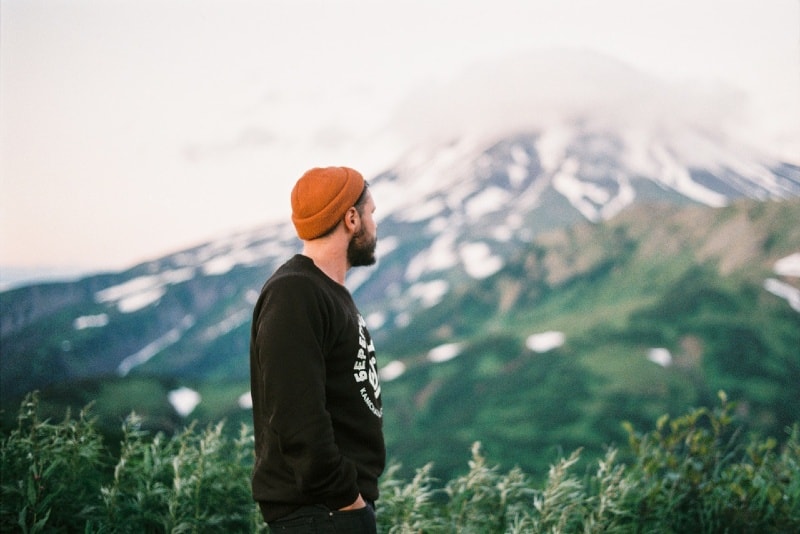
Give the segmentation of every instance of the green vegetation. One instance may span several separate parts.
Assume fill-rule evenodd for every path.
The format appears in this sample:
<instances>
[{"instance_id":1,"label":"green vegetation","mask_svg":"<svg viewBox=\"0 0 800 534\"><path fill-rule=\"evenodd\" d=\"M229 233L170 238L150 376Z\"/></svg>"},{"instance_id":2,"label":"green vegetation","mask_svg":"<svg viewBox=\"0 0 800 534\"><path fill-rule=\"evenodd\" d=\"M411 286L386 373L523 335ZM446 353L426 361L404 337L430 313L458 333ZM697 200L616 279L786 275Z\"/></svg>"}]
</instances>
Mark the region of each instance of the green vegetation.
<instances>
[{"instance_id":1,"label":"green vegetation","mask_svg":"<svg viewBox=\"0 0 800 534\"><path fill-rule=\"evenodd\" d=\"M122 441L114 454L107 446L85 408L75 420L68 413L63 422L55 424L39 418L38 395L27 396L19 411L17 428L2 437L2 483L0 511L0 532L254 532L259 530L261 521L250 497L248 481L252 451L252 434L246 426L235 439L224 435L222 422L201 430L192 425L171 436L161 432L151 435L141 429L141 418L132 413L123 424Z\"/></svg>"},{"instance_id":2,"label":"green vegetation","mask_svg":"<svg viewBox=\"0 0 800 534\"><path fill-rule=\"evenodd\" d=\"M688 210L679 213L655 208L650 218L634 212L601 226L579 225L544 235L514 255L497 275L456 287L437 306L419 311L410 324L378 347L384 365L393 359L405 363L405 373L383 387L387 440L390 450L408 467L434 462L433 475L448 481L462 472L462 460L451 451L466 450L479 439L487 455L505 470L517 465L540 481L546 478L549 466L570 450L582 449L577 468L583 470L604 456L606 448L627 442L627 434L619 422L626 420L643 429L665 413L676 417L694 407L712 404L719 389L738 399L740 423L763 435L780 435L800 414L800 315L787 302L764 290L764 280L774 276L774 260L796 251L796 245L782 249L770 260L742 245L716 245L714 235L720 226L747 219L746 204L720 211ZM774 227L783 204L763 207L765 220L750 220L748 241L757 251L769 233L757 229ZM526 347L528 335L553 331L564 333L565 343L543 354ZM429 350L445 343L457 343L462 351L450 361L432 362L426 357ZM800 231L781 222L776 226L800 243ZM670 357L660 364L648 358L654 348ZM401 475L409 477L414 473L403 468Z\"/></svg>"},{"instance_id":3,"label":"green vegetation","mask_svg":"<svg viewBox=\"0 0 800 534\"><path fill-rule=\"evenodd\" d=\"M505 471L489 463L479 442L473 443L467 473L442 482L432 475L433 463L417 469L409 482L399 477L400 464L392 464L381 481L382 498L377 502L380 533L432 533L737 532L798 532L800 524L800 428L795 424L782 442L745 433L737 414L737 405L720 392L717 406L696 408L679 417L661 416L652 431L640 432L627 422L628 444L626 449L608 448L602 459L579 471L580 449L550 465L546 479L540 483L519 467ZM110 451L85 408L76 420L68 415L60 424L39 419L37 394L28 395L19 410L17 427L2 435L0 506L0 532L263 532L267 531L248 493L253 434L245 424L235 438L225 435L222 422L200 430L194 424L170 436L141 431L139 417L132 413L125 421L118 455Z\"/></svg>"},{"instance_id":4,"label":"green vegetation","mask_svg":"<svg viewBox=\"0 0 800 534\"><path fill-rule=\"evenodd\" d=\"M400 464L399 477L412 478L415 467L432 463L431 476L444 481L463 475L467 466L459 454L479 440L486 455L504 471L517 466L542 484L552 464L572 450L582 449L575 469L584 470L604 457L606 449L628 442L621 420L645 429L663 413L675 417L695 407L712 404L718 389L737 399L741 425L762 435L780 436L800 411L800 314L785 300L765 290L763 281L773 277L797 288L796 278L775 274L774 262L796 252L800 237L800 202L740 203L720 210L643 205L599 226L584 223L538 235L534 241L513 246L500 272L481 280L459 278L453 270L430 275L450 281L450 292L436 306L416 309L406 293L392 291L419 247L403 244L403 261L387 261L355 295L365 315L390 309L409 310L408 323L389 320L373 332L381 367L400 360L406 372L383 385L387 449ZM262 284L266 269L254 267L186 281L187 287L173 287L157 307L124 315L90 298L104 284L87 280L73 307L41 318L1 339L0 384L0 434L15 428L14 409L27 391L40 390L39 415L57 421L68 406L76 413L92 401L95 428L114 451L122 440L121 423L132 410L141 418L141 429L173 435L188 423L168 401L169 392L183 386L197 391L203 399L190 416L200 427L226 421L224 432L234 437L240 424L251 422L251 411L239 407L237 400L250 389L247 350L250 311L243 294ZM123 377L115 373L118 363L187 315L198 318L180 341ZM0 293L3 311L35 309L68 300L59 286ZM542 354L525 345L530 335L552 331L564 333L565 344ZM71 319L102 312L110 314L107 327L74 330ZM455 342L461 350L453 360L435 363L427 357L431 348ZM647 358L653 348L669 354L670 362L660 365ZM225 333L207 342L208 331ZM620 459L630 461L630 453L620 449Z\"/></svg>"},{"instance_id":5,"label":"green vegetation","mask_svg":"<svg viewBox=\"0 0 800 534\"><path fill-rule=\"evenodd\" d=\"M447 280L450 292L433 307L420 306L403 287L407 265L426 244L423 225L416 228L353 295L365 316L387 312L386 321L373 332L381 366L402 361L406 372L382 384L387 448L394 463L386 478L380 514L385 527L407 524L407 531L510 531L548 529L533 505L535 495L544 500L555 467L576 485L570 494L575 517L584 518L612 481L601 482L597 470L612 460L628 497L602 497L624 512L617 525L602 528L635 532L687 530L682 525L696 521L707 531L718 531L715 521L731 526L729 532L747 531L742 515L758 493L754 525L767 524L767 503L785 524L792 517L775 497L777 487L797 506L796 492L777 473L796 475L796 439L785 433L797 423L800 407L800 313L763 286L770 277L798 288L798 278L774 272L776 261L798 252L800 200L781 202L741 202L722 209L650 205L631 208L603 225L579 224L538 234L532 241L508 243L503 270L477 281L454 269L426 274L424 281ZM3 530L19 531L19 510L29 531L47 515L46 529L72 531L120 531L119 523L149 531L198 527L234 531L260 524L246 495L250 452L246 432L252 413L236 402L248 389L249 292L260 287L269 268L261 264L217 276L202 276L171 286L159 305L127 314L94 299L95 292L148 271L0 293L4 321L0 365L0 434L3 438ZM688 418L698 406L713 406L719 389L736 399L735 420L698 464L705 486L687 487L691 473L674 470L687 458ZM196 491L210 491L215 470L230 469L225 482L239 485L224 492L242 499L216 515L213 492L201 507L206 516L192 517L195 496L175 492L173 459L185 453L187 470L208 432L219 432L218 449L200 474L181 474L206 479ZM115 373L120 361L166 333L189 314L197 322L175 343L123 377ZM465 527L473 508L455 511L457 499L466 499L467 480L480 474L488 481L472 504L491 502L492 514L483 514L494 526ZM203 398L187 420L175 411L167 396L180 386L195 389ZM52 480L33 501L24 476L35 462L5 463L30 452L42 462L37 476ZM551 331L564 333L564 344L541 354L527 345L528 336ZM107 313L107 326L75 330L75 317ZM27 391L39 390L35 415L14 416ZM453 360L431 361L430 350L451 342L460 348ZM74 414L91 403L91 417L53 425L69 406ZM714 411L698 415L698 429L710 430ZM670 357L666 363L649 360L653 348ZM116 490L115 510L100 489ZM632 441L631 429L655 429ZM478 440L481 445L469 465L469 451ZM776 437L747 444L750 435ZM686 498L703 507L687 510ZM387 235L399 235L386 220ZM725 498L736 508L724 513ZM735 445L726 441L735 426ZM652 426L666 413L664 426ZM564 519L570 530L577 520Z\"/></svg>"},{"instance_id":6,"label":"green vegetation","mask_svg":"<svg viewBox=\"0 0 800 534\"><path fill-rule=\"evenodd\" d=\"M779 435L800 414L800 352L800 315L782 301L745 281L720 278L711 266L693 267L651 295L639 289L625 296L617 279L633 278L624 266L619 273L584 283L581 277L548 294L537 295L531 303L521 294L515 308L502 315L491 298L502 293L503 279L492 280L481 293L455 297L429 312L410 325L407 338L417 345L387 358L406 362L406 373L383 387L387 438L391 450L407 465L421 465L433 460L435 476L448 480L458 473L463 463L452 451L467 450L472 442L480 439L489 455L505 469L518 465L540 479L563 452L582 448L581 467L602 457L607 446L626 442L626 434L619 421L628 420L643 428L664 413L675 416L695 406L712 404L716 390L724 390L739 400L743 425L765 435ZM535 353L524 346L527 335L553 330L565 333L566 343L546 353ZM437 364L426 360L423 349L456 340L462 348L457 358ZM672 362L664 367L647 359L652 348L668 349ZM470 312L469 299L482 299L482 313ZM424 324L438 324L445 334L438 338Z\"/></svg>"}]
</instances>

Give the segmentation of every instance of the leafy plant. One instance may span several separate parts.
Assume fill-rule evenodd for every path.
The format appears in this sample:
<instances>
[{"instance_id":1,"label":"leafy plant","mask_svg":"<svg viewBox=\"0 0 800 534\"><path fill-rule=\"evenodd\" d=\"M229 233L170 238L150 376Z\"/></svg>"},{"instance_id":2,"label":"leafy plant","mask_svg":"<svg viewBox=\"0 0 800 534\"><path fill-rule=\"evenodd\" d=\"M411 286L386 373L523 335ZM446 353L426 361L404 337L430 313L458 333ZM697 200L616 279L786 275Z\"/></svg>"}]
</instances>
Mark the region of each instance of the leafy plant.
<instances>
[{"instance_id":1,"label":"leafy plant","mask_svg":"<svg viewBox=\"0 0 800 534\"><path fill-rule=\"evenodd\" d=\"M432 462L417 470L409 482L399 478L400 464L392 464L380 481L382 498L377 503L378 532L396 534L429 533L527 533L752 532L800 532L800 426L794 424L784 445L746 433L739 421L736 406L721 392L719 406L694 409L680 417L661 416L652 431L641 433L626 423L630 451L609 448L594 468L580 471L580 449L552 464L542 485L517 466L506 472L486 460L480 442L474 442L467 472L443 483L432 476ZM85 409L76 420L68 416L58 425L38 417L38 395L30 394L21 405L17 427L2 437L0 498L0 532L173 533L200 532L266 532L266 527L250 495L249 478L253 443L252 430L243 424L237 437L224 433L223 422L200 429L194 423L173 436L141 430L141 418L132 413L123 424L123 439L115 462Z\"/></svg>"},{"instance_id":2,"label":"leafy plant","mask_svg":"<svg viewBox=\"0 0 800 534\"><path fill-rule=\"evenodd\" d=\"M2 472L2 484L0 488L0 527L4 531L16 531L25 533L48 532L70 532L83 531L85 523L93 521L103 505L97 489L104 479L104 471L110 460L103 447L101 437L88 417L88 407L80 413L77 419L70 418L69 411L62 422L55 424L47 420L40 420L38 414L38 396L30 393L23 401L19 410L17 427L1 440L0 465Z\"/></svg>"},{"instance_id":3,"label":"leafy plant","mask_svg":"<svg viewBox=\"0 0 800 534\"><path fill-rule=\"evenodd\" d=\"M248 458L252 452L252 436L247 428L243 427L237 440L229 440L223 434L223 422L199 432L192 424L181 433L169 439L159 433L149 441L139 428L140 420L133 414L125 422L123 444L111 483L101 488L106 510L106 521L122 532L242 532L254 528L260 518L250 496Z\"/></svg>"},{"instance_id":4,"label":"leafy plant","mask_svg":"<svg viewBox=\"0 0 800 534\"><path fill-rule=\"evenodd\" d=\"M629 495L631 509L636 511L636 524L645 530L668 527L670 531L719 532L795 532L800 524L800 482L796 481L800 469L798 449L798 425L794 426L787 444L781 452L776 451L775 439L757 440L753 437L746 447L741 441L741 427L735 426L733 412L736 404L728 402L726 394L720 391L720 406L713 409L700 408L675 419L664 416L658 420L655 431L640 435L629 426L630 445L637 460L627 475L632 485Z\"/></svg>"}]
</instances>

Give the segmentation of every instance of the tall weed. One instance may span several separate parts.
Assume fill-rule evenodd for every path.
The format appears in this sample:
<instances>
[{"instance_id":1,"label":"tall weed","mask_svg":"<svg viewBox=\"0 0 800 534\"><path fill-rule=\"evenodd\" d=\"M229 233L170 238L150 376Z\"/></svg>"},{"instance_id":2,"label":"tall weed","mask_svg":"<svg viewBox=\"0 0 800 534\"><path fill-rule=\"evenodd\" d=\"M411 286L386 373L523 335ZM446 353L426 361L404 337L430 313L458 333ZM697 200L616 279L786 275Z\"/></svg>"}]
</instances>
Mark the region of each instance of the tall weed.
<instances>
[{"instance_id":1,"label":"tall weed","mask_svg":"<svg viewBox=\"0 0 800 534\"><path fill-rule=\"evenodd\" d=\"M800 532L800 512L798 426L794 426L782 451L777 451L776 439L757 440L754 436L746 446L742 440L741 427L734 425L735 404L728 401L725 393L719 392L720 405L712 409L700 408L675 419L663 415L652 432L640 434L627 424L630 445L637 460L626 475L632 487L628 495L628 508L635 512L633 524L643 531L667 530L677 532Z\"/></svg>"},{"instance_id":2,"label":"tall weed","mask_svg":"<svg viewBox=\"0 0 800 534\"><path fill-rule=\"evenodd\" d=\"M104 479L104 472L111 459L106 453L100 436L88 416L88 408L81 411L77 419L73 419L68 412L63 422L57 423L38 419L38 395L30 394L24 399L19 410L17 427L2 439L0 450L0 469L3 477L0 486L0 529L4 532L79 532L101 512L102 502L97 489Z\"/></svg>"},{"instance_id":3,"label":"tall weed","mask_svg":"<svg viewBox=\"0 0 800 534\"><path fill-rule=\"evenodd\" d=\"M627 423L630 451L608 450L595 467L576 474L580 449L552 465L541 488L517 466L506 472L486 460L479 441L474 443L466 473L443 483L431 477L432 463L418 469L411 482L398 479L399 465L391 465L380 481L381 497L377 504L379 532L395 534L440 533L677 533L800 532L800 426L791 427L783 446L776 439L748 436L736 422L734 405L721 393L719 407L699 408L677 418L661 417L651 432L640 433ZM1 438L0 532L171 533L266 532L266 527L251 497L249 483L253 443L251 428L243 424L237 437L225 434L223 422L200 430L194 423L172 436L143 432L140 418L132 413L125 421L118 456L115 460L85 410L56 424L38 418L38 397L33 393L21 404L17 427ZM628 465L617 461L621 457L633 459Z\"/></svg>"},{"instance_id":4,"label":"tall weed","mask_svg":"<svg viewBox=\"0 0 800 534\"><path fill-rule=\"evenodd\" d=\"M106 523L114 526L115 532L169 532L173 533L246 532L254 530L260 517L250 496L249 481L249 457L252 453L252 439L247 428L243 427L238 439L230 440L224 436L222 422L199 432L192 424L179 434L169 439L160 433L148 440L139 427L140 421L134 414L127 419L123 428L124 436L120 456L111 483L100 489L105 503Z\"/></svg>"}]
</instances>

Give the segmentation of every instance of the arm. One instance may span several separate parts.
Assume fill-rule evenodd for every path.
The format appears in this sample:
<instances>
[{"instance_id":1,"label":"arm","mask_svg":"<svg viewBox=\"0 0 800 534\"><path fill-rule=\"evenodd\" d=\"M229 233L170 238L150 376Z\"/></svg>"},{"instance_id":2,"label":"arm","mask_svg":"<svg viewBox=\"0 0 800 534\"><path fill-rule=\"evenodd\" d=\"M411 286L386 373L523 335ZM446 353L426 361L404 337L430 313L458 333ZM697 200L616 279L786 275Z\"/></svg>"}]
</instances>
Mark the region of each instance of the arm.
<instances>
[{"instance_id":1,"label":"arm","mask_svg":"<svg viewBox=\"0 0 800 534\"><path fill-rule=\"evenodd\" d=\"M325 356L327 327L324 300L311 282L298 276L278 280L270 286L258 315L256 336L259 379L265 393L266 411L264 415L276 440L283 459L292 470L298 489L303 493L324 502L330 509L340 509L359 505L360 498L356 482L356 471L352 463L341 455L335 442L330 417L326 409L325 386Z\"/></svg>"}]
</instances>

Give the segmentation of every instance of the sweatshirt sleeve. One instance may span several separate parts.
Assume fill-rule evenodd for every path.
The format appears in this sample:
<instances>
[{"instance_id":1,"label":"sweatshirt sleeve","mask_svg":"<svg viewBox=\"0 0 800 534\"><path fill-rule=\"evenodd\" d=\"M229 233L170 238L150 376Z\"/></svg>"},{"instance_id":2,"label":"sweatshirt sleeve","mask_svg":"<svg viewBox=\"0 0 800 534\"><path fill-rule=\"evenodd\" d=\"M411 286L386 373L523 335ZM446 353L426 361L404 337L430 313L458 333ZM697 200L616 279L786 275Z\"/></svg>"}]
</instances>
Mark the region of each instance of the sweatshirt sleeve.
<instances>
[{"instance_id":1,"label":"sweatshirt sleeve","mask_svg":"<svg viewBox=\"0 0 800 534\"><path fill-rule=\"evenodd\" d=\"M256 343L259 378L264 389L265 409L263 415L285 461L292 471L299 491L324 503L332 510L352 504L358 494L356 466L341 455L335 442L331 419L326 407L326 391L325 353L329 324L326 318L325 307L330 305L323 293L304 277L285 277L274 281L266 290L257 321Z\"/></svg>"}]
</instances>

